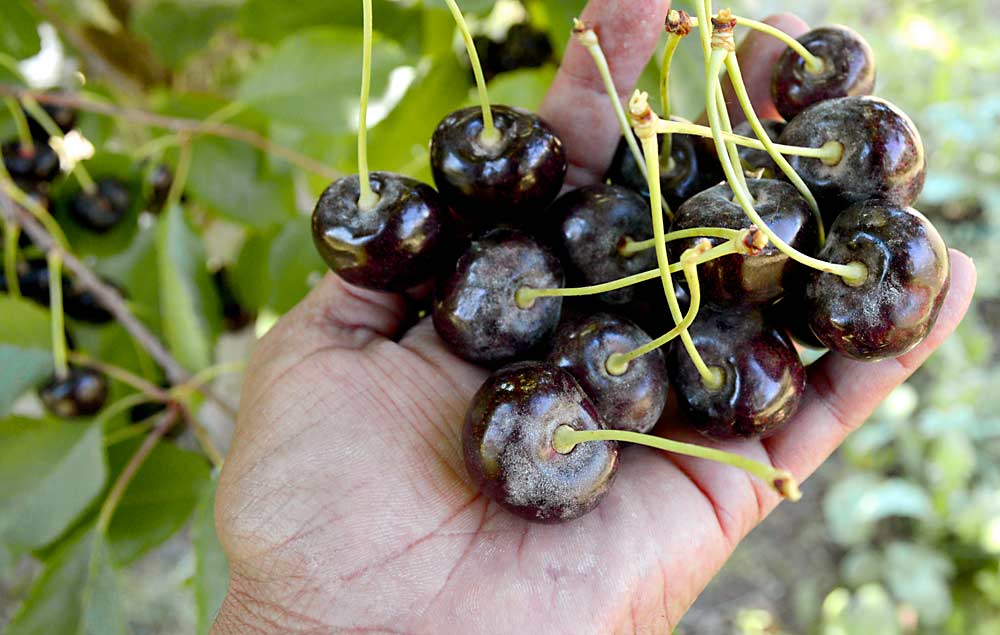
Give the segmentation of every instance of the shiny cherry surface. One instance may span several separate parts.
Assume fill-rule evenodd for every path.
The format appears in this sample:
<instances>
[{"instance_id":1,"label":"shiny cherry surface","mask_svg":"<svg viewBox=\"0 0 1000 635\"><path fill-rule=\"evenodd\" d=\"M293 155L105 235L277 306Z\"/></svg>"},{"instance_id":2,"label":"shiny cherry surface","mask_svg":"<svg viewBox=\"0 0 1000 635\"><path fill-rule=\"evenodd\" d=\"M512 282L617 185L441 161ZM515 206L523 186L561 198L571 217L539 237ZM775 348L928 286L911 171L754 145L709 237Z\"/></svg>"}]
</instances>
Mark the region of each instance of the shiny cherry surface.
<instances>
[{"instance_id":1,"label":"shiny cherry surface","mask_svg":"<svg viewBox=\"0 0 1000 635\"><path fill-rule=\"evenodd\" d=\"M433 133L430 144L430 160L434 181L443 199L461 217L480 227L490 227L500 224L520 225L532 220L550 204L560 192L568 168L562 142L549 125L536 115L520 109L497 105L491 107L495 126L500 134L500 141L491 145L483 142L480 135L483 129L482 110L477 106L452 112L442 120Z\"/></svg>"},{"instance_id":2,"label":"shiny cherry surface","mask_svg":"<svg viewBox=\"0 0 1000 635\"><path fill-rule=\"evenodd\" d=\"M81 190L70 202L68 208L70 216L80 225L96 233L104 233L109 231L121 222L127 213L132 203L132 194L127 186L119 180L112 178L105 178L97 181L97 192L89 193Z\"/></svg>"},{"instance_id":3,"label":"shiny cherry surface","mask_svg":"<svg viewBox=\"0 0 1000 635\"><path fill-rule=\"evenodd\" d=\"M489 366L501 365L523 356L546 344L558 325L562 303L559 297L536 298L529 308L521 308L516 301L516 294L521 287L542 288L562 287L564 279L561 264L556 256L532 237L516 230L496 229L474 241L458 260L451 274L438 290L433 312L433 323L438 334L455 354L471 362Z\"/></svg>"},{"instance_id":4,"label":"shiny cherry surface","mask_svg":"<svg viewBox=\"0 0 1000 635\"><path fill-rule=\"evenodd\" d=\"M722 439L737 438L753 439L772 433L796 412L805 388L806 374L796 350L785 334L767 323L759 311L746 308L724 308L704 307L691 327L690 332L695 345L707 365L721 369L724 376L722 387L716 390L707 387L679 341L672 344L668 366L672 384L678 397L681 408L695 429L709 437Z\"/></svg>"},{"instance_id":5,"label":"shiny cherry surface","mask_svg":"<svg viewBox=\"0 0 1000 635\"><path fill-rule=\"evenodd\" d=\"M868 201L854 206L843 212L834 223L825 245L818 255L822 259L841 264L861 261L868 269L868 278L859 286L850 286L837 276L818 272L812 273L805 289L805 302L811 331L829 348L855 359L874 360L898 356L910 350L925 338L936 321L950 282L950 262L946 245L934 226L917 210L882 201Z\"/></svg>"},{"instance_id":6,"label":"shiny cherry surface","mask_svg":"<svg viewBox=\"0 0 1000 635\"><path fill-rule=\"evenodd\" d=\"M2 150L4 165L13 179L30 183L51 181L58 176L60 169L60 164L58 156L52 148L43 142L36 142L30 152L18 141L3 143Z\"/></svg>"},{"instance_id":7,"label":"shiny cherry surface","mask_svg":"<svg viewBox=\"0 0 1000 635\"><path fill-rule=\"evenodd\" d=\"M885 198L899 205L908 206L914 202L922 190L926 173L926 161L921 137L909 117L894 105L877 97L847 97L816 103L788 123L779 140L783 144L818 148L833 140L843 145L843 154L839 162L831 166L819 159L789 155L788 160L816 197L828 225L843 210L855 203L874 198Z\"/></svg>"},{"instance_id":8,"label":"shiny cherry surface","mask_svg":"<svg viewBox=\"0 0 1000 635\"><path fill-rule=\"evenodd\" d=\"M600 313L562 324L554 337L548 361L571 373L590 398L607 427L644 433L652 429L659 419L667 400L668 384L664 356L659 348L632 361L624 374L612 375L607 370L606 361L614 353L624 354L650 341L650 337L636 325L627 319L608 313Z\"/></svg>"},{"instance_id":9,"label":"shiny cherry surface","mask_svg":"<svg viewBox=\"0 0 1000 635\"><path fill-rule=\"evenodd\" d=\"M710 181L704 175L703 165L695 144L694 138L688 135L672 134L671 163L663 153L664 134L657 137L658 146L661 150L660 165L661 194L671 209L675 209L690 197L704 189ZM620 140L611 164L606 175L606 179L637 192L648 200L649 196L648 186L623 136Z\"/></svg>"},{"instance_id":10,"label":"shiny cherry surface","mask_svg":"<svg viewBox=\"0 0 1000 635\"><path fill-rule=\"evenodd\" d=\"M732 254L699 265L698 270L702 295L705 301L727 304L760 304L773 301L782 296L795 283L794 272L800 265L769 243L760 254L754 255ZM747 182L757 211L774 232L794 248L811 255L817 250L818 236L817 224L806 202L792 185L783 181L750 178ZM748 228L752 225L727 183L723 183L695 196L678 209L671 231L701 227ZM677 262L684 250L693 246L699 239L685 239L669 243L672 261ZM712 238L713 245L723 243L722 239Z\"/></svg>"},{"instance_id":11,"label":"shiny cherry surface","mask_svg":"<svg viewBox=\"0 0 1000 635\"><path fill-rule=\"evenodd\" d=\"M619 448L616 442L599 441L580 443L564 455L553 448L553 436L557 428L565 424L577 430L596 430L604 427L593 404L569 373L550 364L535 362L520 362L503 368L491 375L474 396L466 416L462 435L465 463L471 478L486 496L517 515L536 522L561 522L578 518L595 508L609 491L619 464Z\"/></svg>"},{"instance_id":12,"label":"shiny cherry surface","mask_svg":"<svg viewBox=\"0 0 1000 635\"><path fill-rule=\"evenodd\" d=\"M823 61L823 69L817 73L810 73L803 58L791 48L787 47L775 65L772 77L772 97L778 111L786 120L790 120L808 107L818 102L842 97L870 95L874 89L876 74L874 54L867 42L856 31L844 26L834 25L813 29L797 39L808 51Z\"/></svg>"},{"instance_id":13,"label":"shiny cherry surface","mask_svg":"<svg viewBox=\"0 0 1000 635\"><path fill-rule=\"evenodd\" d=\"M361 211L358 206L360 188L358 174L344 177L332 183L320 196L312 216L312 233L315 246L327 265L347 282L367 288L385 291L401 291L417 285L436 274L448 246L450 219L449 212L433 188L419 181L397 174L373 171L370 175L371 188L380 198L371 209Z\"/></svg>"},{"instance_id":14,"label":"shiny cherry surface","mask_svg":"<svg viewBox=\"0 0 1000 635\"><path fill-rule=\"evenodd\" d=\"M39 396L46 409L55 416L66 418L94 415L103 407L108 395L108 380L101 372L85 367L75 367L70 369L68 376L61 380L55 378L39 389Z\"/></svg>"}]
</instances>

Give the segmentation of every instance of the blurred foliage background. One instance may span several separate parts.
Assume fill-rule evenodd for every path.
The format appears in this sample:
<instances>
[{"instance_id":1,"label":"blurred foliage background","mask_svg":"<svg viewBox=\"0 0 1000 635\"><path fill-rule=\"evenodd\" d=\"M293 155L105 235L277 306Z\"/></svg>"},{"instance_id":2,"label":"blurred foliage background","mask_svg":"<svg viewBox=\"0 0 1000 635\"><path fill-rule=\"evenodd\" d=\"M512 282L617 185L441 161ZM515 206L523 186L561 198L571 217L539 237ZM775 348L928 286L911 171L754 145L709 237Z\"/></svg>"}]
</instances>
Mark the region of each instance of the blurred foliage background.
<instances>
[{"instance_id":1,"label":"blurred foliage background","mask_svg":"<svg viewBox=\"0 0 1000 635\"><path fill-rule=\"evenodd\" d=\"M840 0L813 2L743 0L730 5L737 13L759 18L778 11L795 11L812 24L844 23L861 32L874 47L879 67L878 93L902 107L918 123L929 157L929 177L920 206L951 244L973 255L981 273L976 305L957 333L806 485L804 503L782 507L745 542L677 629L685 634L983 635L1000 633L1000 286L997 230L1000 225L1000 4L994 1ZM355 171L354 139L361 40L361 2L351 0L3 0L0 11L0 83L19 84L14 67L35 87L79 91L89 98L181 117L236 124L343 172ZM43 421L28 395L0 394L0 434L0 622L11 633L119 632L161 634L205 632L225 585L225 566L212 530L213 473L188 437L158 448L136 477L105 536L95 538L92 529L99 501L138 443L107 441L127 425L119 416L91 424ZM78 128L98 149L89 171L126 178L142 191L151 165L177 166L186 146L191 160L183 204L154 215L137 208L127 226L96 239L76 229L59 205L77 186L68 178L54 185L55 212L77 253L130 294L130 305L190 371L245 357L254 339L300 299L325 268L313 251L306 218L327 179L253 146L213 136L182 137L123 118L80 112ZM375 0L376 38L370 142L372 168L402 172L429 181L426 140L444 113L474 101L472 78L449 14L440 0ZM489 83L494 102L537 108L584 0L463 0L476 32L500 42L526 22L547 36L553 50L534 67L500 72ZM120 326L72 325L77 347L157 383L163 376ZM673 90L679 114L692 118L700 114L701 54L694 45L680 47ZM4 305L0 325L41 324L32 338L45 350L47 311L21 303ZM227 333L225 309L235 298L252 318L249 327ZM229 425L207 403L195 405L223 446ZM85 630L95 607L111 616L115 629ZM14 120L2 111L0 139L15 136ZM639 84L652 92L657 78L653 64ZM238 381L216 385L235 400ZM130 389L115 382L112 398L127 397ZM228 297L212 282L222 276L230 289ZM109 589L122 596L116 604L102 601ZM30 500L53 501L39 512Z\"/></svg>"}]
</instances>

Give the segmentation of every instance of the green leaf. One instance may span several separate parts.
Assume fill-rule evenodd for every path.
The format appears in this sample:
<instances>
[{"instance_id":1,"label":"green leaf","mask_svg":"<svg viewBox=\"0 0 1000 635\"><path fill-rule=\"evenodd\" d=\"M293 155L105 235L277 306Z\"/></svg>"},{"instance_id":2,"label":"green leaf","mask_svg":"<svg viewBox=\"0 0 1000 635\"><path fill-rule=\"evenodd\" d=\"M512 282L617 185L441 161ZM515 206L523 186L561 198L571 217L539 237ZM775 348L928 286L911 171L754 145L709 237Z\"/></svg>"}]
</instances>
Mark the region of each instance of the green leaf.
<instances>
[{"instance_id":1,"label":"green leaf","mask_svg":"<svg viewBox=\"0 0 1000 635\"><path fill-rule=\"evenodd\" d=\"M362 35L359 28L318 28L299 33L284 40L270 57L266 58L248 72L239 90L239 98L265 115L288 124L332 134L351 131L355 128L360 82ZM407 58L396 43L376 37L373 45L372 94L374 98L386 91L391 70L405 63Z\"/></svg>"},{"instance_id":2,"label":"green leaf","mask_svg":"<svg viewBox=\"0 0 1000 635\"><path fill-rule=\"evenodd\" d=\"M264 173L262 156L257 150L241 142L218 138L202 137L194 142L192 149L192 159L187 189L198 201L217 214L238 223L255 228L264 228L278 224L288 219L295 209L290 179L277 179Z\"/></svg>"},{"instance_id":3,"label":"green leaf","mask_svg":"<svg viewBox=\"0 0 1000 635\"><path fill-rule=\"evenodd\" d=\"M496 0L458 0L457 3L463 14L468 15L474 13L485 13L491 10L495 4ZM447 10L449 5L443 0L424 0L424 5L429 8Z\"/></svg>"},{"instance_id":4,"label":"green leaf","mask_svg":"<svg viewBox=\"0 0 1000 635\"><path fill-rule=\"evenodd\" d=\"M490 84L490 97L492 102L526 109L533 112L537 111L555 76L556 66L547 65L538 68L522 69L502 74L496 77ZM478 95L473 103L478 104Z\"/></svg>"},{"instance_id":5,"label":"green leaf","mask_svg":"<svg viewBox=\"0 0 1000 635\"><path fill-rule=\"evenodd\" d=\"M26 600L9 625L6 635L71 635L126 635L126 622L121 604L119 583L106 540L95 531L91 525L60 547L46 563L45 570L32 587Z\"/></svg>"},{"instance_id":6,"label":"green leaf","mask_svg":"<svg viewBox=\"0 0 1000 635\"><path fill-rule=\"evenodd\" d=\"M911 543L895 542L889 545L886 551L886 563L883 569L889 587L897 598L911 605L919 612L921 625L929 626L939 626L951 612L952 604L948 578L952 575L954 567L951 561L931 548Z\"/></svg>"},{"instance_id":7,"label":"green leaf","mask_svg":"<svg viewBox=\"0 0 1000 635\"><path fill-rule=\"evenodd\" d=\"M242 305L253 311L258 311L267 305L272 292L272 282L269 271L269 253L276 233L251 234L242 246L235 265L231 270L231 277L234 293Z\"/></svg>"},{"instance_id":8,"label":"green leaf","mask_svg":"<svg viewBox=\"0 0 1000 635\"><path fill-rule=\"evenodd\" d=\"M278 313L284 313L301 300L311 288L310 282L328 269L317 253L313 243L309 219L301 218L294 222L288 223L277 236L273 242L269 261L269 272L273 285L269 306Z\"/></svg>"},{"instance_id":9,"label":"green leaf","mask_svg":"<svg viewBox=\"0 0 1000 635\"><path fill-rule=\"evenodd\" d=\"M206 260L204 248L197 233L187 220L180 205L165 211L159 220L156 239L158 260L161 318L164 335L170 348L184 367L193 372L212 365L214 346L221 319L221 309L205 264Z\"/></svg>"},{"instance_id":10,"label":"green leaf","mask_svg":"<svg viewBox=\"0 0 1000 635\"><path fill-rule=\"evenodd\" d=\"M198 454L183 450L170 443L160 443L155 447L131 481L116 510L108 530L108 538L116 562L124 566L166 540L184 525L209 481L210 471L205 458ZM109 462L113 468L117 466L124 467L138 448L140 440L129 443L119 443L109 449Z\"/></svg>"},{"instance_id":11,"label":"green leaf","mask_svg":"<svg viewBox=\"0 0 1000 635\"><path fill-rule=\"evenodd\" d=\"M37 31L39 22L34 12L29 9L25 0L5 0L0 6L0 50L18 59L23 59L33 56L40 51L40 39Z\"/></svg>"},{"instance_id":12,"label":"green leaf","mask_svg":"<svg viewBox=\"0 0 1000 635\"><path fill-rule=\"evenodd\" d=\"M191 530L193 548L195 557L195 572L192 580L197 612L198 633L207 635L222 603L228 585L229 569L227 560L217 536L214 520L214 504L217 485L217 479L213 479L203 490L194 514Z\"/></svg>"},{"instance_id":13,"label":"green leaf","mask_svg":"<svg viewBox=\"0 0 1000 635\"><path fill-rule=\"evenodd\" d=\"M133 20L135 33L146 38L158 59L170 68L178 68L186 58L204 48L220 26L233 20L237 13L237 9L231 5L219 4L196 4L165 1L151 5L139 5Z\"/></svg>"},{"instance_id":14,"label":"green leaf","mask_svg":"<svg viewBox=\"0 0 1000 635\"><path fill-rule=\"evenodd\" d=\"M882 479L871 474L861 473L849 477L835 484L826 495L823 505L828 527L834 540L842 544L857 544L869 538L879 520L893 516L924 518L933 514L932 505L926 493L918 485L899 478Z\"/></svg>"},{"instance_id":15,"label":"green leaf","mask_svg":"<svg viewBox=\"0 0 1000 635\"><path fill-rule=\"evenodd\" d=\"M100 430L97 426L65 422L53 419L33 419L13 417L0 422L0 500L0 541L24 548L38 548L59 537L79 516L102 490L107 475Z\"/></svg>"},{"instance_id":16,"label":"green leaf","mask_svg":"<svg viewBox=\"0 0 1000 635\"><path fill-rule=\"evenodd\" d=\"M53 373L49 321L49 312L26 300L10 298L6 295L0 295L0 416L6 414L17 397Z\"/></svg>"}]
</instances>

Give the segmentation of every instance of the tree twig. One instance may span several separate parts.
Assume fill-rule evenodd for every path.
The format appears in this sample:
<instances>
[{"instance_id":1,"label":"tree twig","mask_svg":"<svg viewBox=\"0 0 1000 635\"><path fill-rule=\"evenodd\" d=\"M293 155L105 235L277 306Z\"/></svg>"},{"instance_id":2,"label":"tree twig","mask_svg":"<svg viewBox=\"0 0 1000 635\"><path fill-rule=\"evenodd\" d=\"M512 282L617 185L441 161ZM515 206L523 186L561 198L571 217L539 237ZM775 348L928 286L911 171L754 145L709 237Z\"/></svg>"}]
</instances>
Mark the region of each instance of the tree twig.
<instances>
[{"instance_id":1,"label":"tree twig","mask_svg":"<svg viewBox=\"0 0 1000 635\"><path fill-rule=\"evenodd\" d=\"M66 106L80 110L131 120L149 126L181 133L222 137L242 142L259 149L271 155L287 160L303 169L332 181L342 176L338 171L313 158L281 145L254 131L229 124L163 115L134 108L115 105L72 95L39 92L7 85L0 85L0 96L12 96L20 99L25 96L30 96L40 103L45 104Z\"/></svg>"},{"instance_id":2,"label":"tree twig","mask_svg":"<svg viewBox=\"0 0 1000 635\"><path fill-rule=\"evenodd\" d=\"M104 282L68 250L62 248L32 215L14 202L4 190L0 189L0 210L9 221L18 224L38 248L47 253L54 251L62 257L64 267L74 275L81 287L92 292L97 300L161 366L172 384L182 384L190 380L191 375L170 353L153 333L129 311L120 293L113 287ZM236 413L232 407L206 387L202 386L198 390L216 404L229 416L235 420Z\"/></svg>"}]
</instances>

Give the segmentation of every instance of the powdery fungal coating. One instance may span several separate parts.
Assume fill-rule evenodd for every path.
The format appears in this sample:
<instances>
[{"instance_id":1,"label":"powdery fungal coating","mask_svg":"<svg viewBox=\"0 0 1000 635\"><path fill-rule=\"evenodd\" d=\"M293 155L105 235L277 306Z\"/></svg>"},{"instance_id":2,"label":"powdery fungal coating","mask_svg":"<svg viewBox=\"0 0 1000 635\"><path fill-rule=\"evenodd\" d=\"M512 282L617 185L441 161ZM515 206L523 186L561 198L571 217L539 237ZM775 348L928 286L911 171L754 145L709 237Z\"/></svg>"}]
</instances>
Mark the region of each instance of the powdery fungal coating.
<instances>
[{"instance_id":1,"label":"powdery fungal coating","mask_svg":"<svg viewBox=\"0 0 1000 635\"><path fill-rule=\"evenodd\" d=\"M361 211L358 207L360 188L358 175L347 176L332 183L321 195L312 216L313 239L317 249L330 268L346 281L359 286L386 291L402 291L416 285L434 275L446 249L449 236L450 218L447 208L432 187L413 179L392 173L374 172L370 174L371 189L381 198L371 210Z\"/></svg>"},{"instance_id":2,"label":"powdery fungal coating","mask_svg":"<svg viewBox=\"0 0 1000 635\"><path fill-rule=\"evenodd\" d=\"M711 181L711 177L706 178L704 169L695 145L695 139L689 135L672 134L671 162L663 155L664 135L660 134L657 138L661 153L660 162L660 174L661 194L671 209L675 209L692 196L706 187ZM640 194L645 198L649 198L648 184L624 138L621 138L605 178L615 184L624 186Z\"/></svg>"},{"instance_id":3,"label":"powdery fungal coating","mask_svg":"<svg viewBox=\"0 0 1000 635\"><path fill-rule=\"evenodd\" d=\"M801 285L796 274L800 266L769 242L758 255L731 254L699 265L698 271L702 295L708 302L755 305L775 301L788 291L796 291ZM816 221L807 203L792 185L784 181L751 178L747 184L754 201L754 207L771 229L795 249L811 255L818 248L818 229ZM751 228L752 224L740 205L734 199L733 191L727 183L722 183L693 197L677 210L672 230L690 229L700 227L719 227L733 229ZM678 262L682 253L701 239L685 239L668 243L672 262ZM709 241L714 245L722 244L723 239L713 238Z\"/></svg>"},{"instance_id":4,"label":"powdery fungal coating","mask_svg":"<svg viewBox=\"0 0 1000 635\"><path fill-rule=\"evenodd\" d=\"M652 238L653 234L649 204L634 191L615 185L595 184L568 192L555 201L549 211L557 223L557 240L565 257L571 286L582 286L604 283L656 268L655 250L649 249L625 257L619 251L626 239L640 241ZM609 304L624 304L633 300L636 289L632 286L600 294L599 298Z\"/></svg>"},{"instance_id":5,"label":"powdery fungal coating","mask_svg":"<svg viewBox=\"0 0 1000 635\"><path fill-rule=\"evenodd\" d=\"M859 286L848 286L837 276L816 272L812 274L805 290L805 303L812 332L829 348L856 359L875 360L898 356L912 349L925 338L936 321L950 282L950 261L946 245L934 226L916 209L894 205L887 201L867 201L845 210L833 225L826 244L818 255L822 259L841 264L857 261L865 264L869 273L867 280Z\"/></svg>"},{"instance_id":6,"label":"powdery fungal coating","mask_svg":"<svg viewBox=\"0 0 1000 635\"><path fill-rule=\"evenodd\" d=\"M626 353L650 341L650 337L640 328L625 318L606 313L601 313L565 324L557 331L549 359L551 363L571 373L592 401L606 426L610 428L645 433L651 430L659 420L667 400L668 388L667 374L662 349L656 349L632 361L624 374L615 376L607 372L606 361L613 353Z\"/></svg>"},{"instance_id":7,"label":"powdery fungal coating","mask_svg":"<svg viewBox=\"0 0 1000 635\"><path fill-rule=\"evenodd\" d=\"M570 374L552 365L538 362L520 362L500 369L489 377L473 398L465 419L463 434L464 458L471 478L484 494L518 516L537 522L561 522L578 518L595 508L610 489L618 466L619 448L616 442L600 441L579 443L568 454L559 454L552 445L554 431L563 424L579 430L596 430L604 427L593 405Z\"/></svg>"},{"instance_id":8,"label":"powdery fungal coating","mask_svg":"<svg viewBox=\"0 0 1000 635\"><path fill-rule=\"evenodd\" d=\"M498 223L521 224L544 210L560 192L567 169L565 152L561 141L547 123L532 113L511 107L491 106L495 128L500 132L501 138L495 145L487 146L479 141L483 126L481 107L471 107L453 112L442 120L433 133L430 144L430 160L434 181L443 199L463 218L481 227L494 226Z\"/></svg>"},{"instance_id":9,"label":"powdery fungal coating","mask_svg":"<svg viewBox=\"0 0 1000 635\"><path fill-rule=\"evenodd\" d=\"M516 230L498 229L473 242L457 262L451 275L439 290L433 313L433 323L439 335L457 355L469 361L488 366L497 366L523 356L548 340L558 325L563 298L537 298L529 308L520 308L516 302L516 292L523 287L540 288L555 288L563 286L563 276L560 262L551 252L529 236Z\"/></svg>"},{"instance_id":10,"label":"powdery fungal coating","mask_svg":"<svg viewBox=\"0 0 1000 635\"><path fill-rule=\"evenodd\" d=\"M804 59L791 48L787 48L775 64L772 80L772 96L777 109L786 120L790 120L808 107L818 102L841 97L870 95L874 88L876 75L874 54L867 42L856 31L844 26L834 25L813 29L797 39L808 51L823 60L824 66L821 72L814 74L807 69Z\"/></svg>"},{"instance_id":11,"label":"powdery fungal coating","mask_svg":"<svg viewBox=\"0 0 1000 635\"><path fill-rule=\"evenodd\" d=\"M723 308L704 307L690 329L695 346L708 366L721 368L724 373L724 384L718 391L707 388L683 346L674 341L671 351L668 371L682 410L695 428L707 436L720 439L742 438L753 439L773 433L797 411L805 387L806 375L799 357L789 338L782 332L768 324L758 310L734 307Z\"/></svg>"},{"instance_id":12,"label":"powdery fungal coating","mask_svg":"<svg viewBox=\"0 0 1000 635\"><path fill-rule=\"evenodd\" d=\"M761 178L772 179L784 179L783 173L766 151L738 145L738 153L745 169L754 172L762 170ZM785 123L773 120L760 120L762 125L770 140L776 143L785 127ZM756 134L747 120L737 125L734 129L735 134L757 139Z\"/></svg>"},{"instance_id":13,"label":"powdery fungal coating","mask_svg":"<svg viewBox=\"0 0 1000 635\"><path fill-rule=\"evenodd\" d=\"M899 205L912 205L922 190L926 174L926 162L921 137L910 118L893 104L876 97L846 97L817 103L804 111L788 123L779 140L783 144L818 148L833 140L843 145L843 156L837 164L829 165L818 159L789 155L789 162L817 198L825 220L829 225L840 212L855 203L874 198L883 198Z\"/></svg>"}]
</instances>

